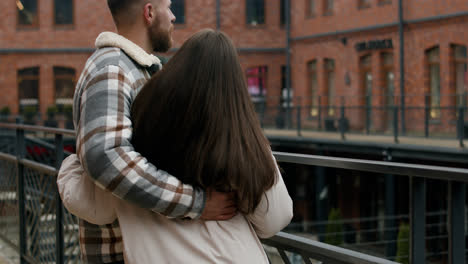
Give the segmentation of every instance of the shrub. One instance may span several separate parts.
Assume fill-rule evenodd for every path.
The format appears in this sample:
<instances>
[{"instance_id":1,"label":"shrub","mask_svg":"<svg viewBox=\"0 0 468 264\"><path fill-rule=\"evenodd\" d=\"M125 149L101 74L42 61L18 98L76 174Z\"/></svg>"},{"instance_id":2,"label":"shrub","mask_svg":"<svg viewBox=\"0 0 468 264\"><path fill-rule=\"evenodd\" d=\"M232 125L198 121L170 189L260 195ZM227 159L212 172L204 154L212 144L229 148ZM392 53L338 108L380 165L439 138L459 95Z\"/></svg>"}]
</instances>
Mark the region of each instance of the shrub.
<instances>
[{"instance_id":1,"label":"shrub","mask_svg":"<svg viewBox=\"0 0 468 264\"><path fill-rule=\"evenodd\" d=\"M397 242L397 253L396 262L404 264L408 264L409 262L409 243L410 229L409 225L405 223L401 223L399 227Z\"/></svg>"},{"instance_id":2,"label":"shrub","mask_svg":"<svg viewBox=\"0 0 468 264\"><path fill-rule=\"evenodd\" d=\"M6 106L0 109L0 115L6 116L10 115L11 112L9 107L7 106Z\"/></svg>"},{"instance_id":3,"label":"shrub","mask_svg":"<svg viewBox=\"0 0 468 264\"><path fill-rule=\"evenodd\" d=\"M329 214L328 219L328 223L326 228L326 232L325 243L337 246L343 244L343 225L340 221L342 220L341 214L338 208L332 208Z\"/></svg>"}]
</instances>

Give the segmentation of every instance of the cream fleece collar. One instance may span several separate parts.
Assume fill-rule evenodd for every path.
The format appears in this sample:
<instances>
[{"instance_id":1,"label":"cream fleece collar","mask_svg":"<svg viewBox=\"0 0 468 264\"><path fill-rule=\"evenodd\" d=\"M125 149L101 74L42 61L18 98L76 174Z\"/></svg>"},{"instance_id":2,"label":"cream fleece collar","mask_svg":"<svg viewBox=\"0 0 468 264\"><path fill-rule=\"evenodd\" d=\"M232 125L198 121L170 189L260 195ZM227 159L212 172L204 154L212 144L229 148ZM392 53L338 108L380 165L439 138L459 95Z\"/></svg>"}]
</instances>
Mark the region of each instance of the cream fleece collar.
<instances>
[{"instance_id":1,"label":"cream fleece collar","mask_svg":"<svg viewBox=\"0 0 468 264\"><path fill-rule=\"evenodd\" d=\"M154 64L161 66L161 61L155 55L149 54L140 47L131 41L124 37L115 33L111 32L102 32L97 38L94 45L98 48L109 47L116 47L122 49L125 53L142 66L148 67Z\"/></svg>"}]
</instances>

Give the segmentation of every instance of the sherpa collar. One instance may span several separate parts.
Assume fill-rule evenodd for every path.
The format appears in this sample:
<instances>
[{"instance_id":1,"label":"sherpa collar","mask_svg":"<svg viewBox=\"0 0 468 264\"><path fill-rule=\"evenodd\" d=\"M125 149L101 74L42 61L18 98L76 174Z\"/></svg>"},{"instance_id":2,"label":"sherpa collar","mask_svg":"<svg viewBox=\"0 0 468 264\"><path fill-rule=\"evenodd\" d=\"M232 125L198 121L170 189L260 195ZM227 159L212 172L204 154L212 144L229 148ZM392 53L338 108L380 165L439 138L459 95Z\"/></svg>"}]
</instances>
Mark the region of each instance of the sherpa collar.
<instances>
[{"instance_id":1,"label":"sherpa collar","mask_svg":"<svg viewBox=\"0 0 468 264\"><path fill-rule=\"evenodd\" d=\"M140 47L131 41L124 37L115 33L111 32L102 32L97 38L95 44L96 48L111 47L116 47L122 49L125 53L142 66L148 67L154 64L161 66L161 61L155 55L149 54Z\"/></svg>"}]
</instances>

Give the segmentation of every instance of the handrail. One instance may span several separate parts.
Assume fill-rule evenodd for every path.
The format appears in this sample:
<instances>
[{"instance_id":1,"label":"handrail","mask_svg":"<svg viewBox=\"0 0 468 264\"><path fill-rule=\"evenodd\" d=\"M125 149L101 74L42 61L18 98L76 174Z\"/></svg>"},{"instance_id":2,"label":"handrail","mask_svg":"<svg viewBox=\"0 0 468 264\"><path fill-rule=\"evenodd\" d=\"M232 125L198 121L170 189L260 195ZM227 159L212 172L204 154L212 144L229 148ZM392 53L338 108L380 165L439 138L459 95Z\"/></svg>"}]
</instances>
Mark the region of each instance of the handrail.
<instances>
[{"instance_id":1,"label":"handrail","mask_svg":"<svg viewBox=\"0 0 468 264\"><path fill-rule=\"evenodd\" d=\"M278 162L283 162L317 166L354 170L386 174L412 176L444 180L450 180L468 182L468 169L447 167L427 165L400 163L396 162L378 161L365 160L324 156L301 154L296 154L281 152L273 152Z\"/></svg>"},{"instance_id":2,"label":"handrail","mask_svg":"<svg viewBox=\"0 0 468 264\"><path fill-rule=\"evenodd\" d=\"M361 253L354 251L331 245L284 232L279 232L274 237L267 239L263 239L262 243L266 245L277 247L281 249L301 254L303 258L316 258L326 263L334 263L341 264L339 263L372 264L395 264L398 262L395 262Z\"/></svg>"},{"instance_id":3,"label":"handrail","mask_svg":"<svg viewBox=\"0 0 468 264\"><path fill-rule=\"evenodd\" d=\"M55 128L47 127L43 126L27 125L20 124L2 123L0 121L0 128L16 129L25 130L23 131L41 132L64 135L69 136L75 136L75 132L74 130Z\"/></svg>"}]
</instances>

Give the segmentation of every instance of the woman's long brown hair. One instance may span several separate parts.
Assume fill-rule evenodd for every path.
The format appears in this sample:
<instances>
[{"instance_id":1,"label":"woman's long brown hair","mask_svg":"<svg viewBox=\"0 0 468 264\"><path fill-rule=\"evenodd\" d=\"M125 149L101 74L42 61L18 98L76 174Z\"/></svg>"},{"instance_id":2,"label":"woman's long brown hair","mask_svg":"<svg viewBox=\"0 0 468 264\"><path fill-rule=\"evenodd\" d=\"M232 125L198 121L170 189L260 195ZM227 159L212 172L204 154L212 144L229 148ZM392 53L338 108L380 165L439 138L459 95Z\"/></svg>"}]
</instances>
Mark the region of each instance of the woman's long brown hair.
<instances>
[{"instance_id":1,"label":"woman's long brown hair","mask_svg":"<svg viewBox=\"0 0 468 264\"><path fill-rule=\"evenodd\" d=\"M239 211L246 214L251 213L257 206L262 196L274 183L277 177L276 169L268 141L264 136L248 92L245 78L233 43L224 33L211 30L202 30L191 37L168 62L142 89L133 103L132 114L134 129L133 143L136 150L159 168L164 170L175 176L184 183L203 188L213 187L218 190L236 192Z\"/></svg>"}]
</instances>

